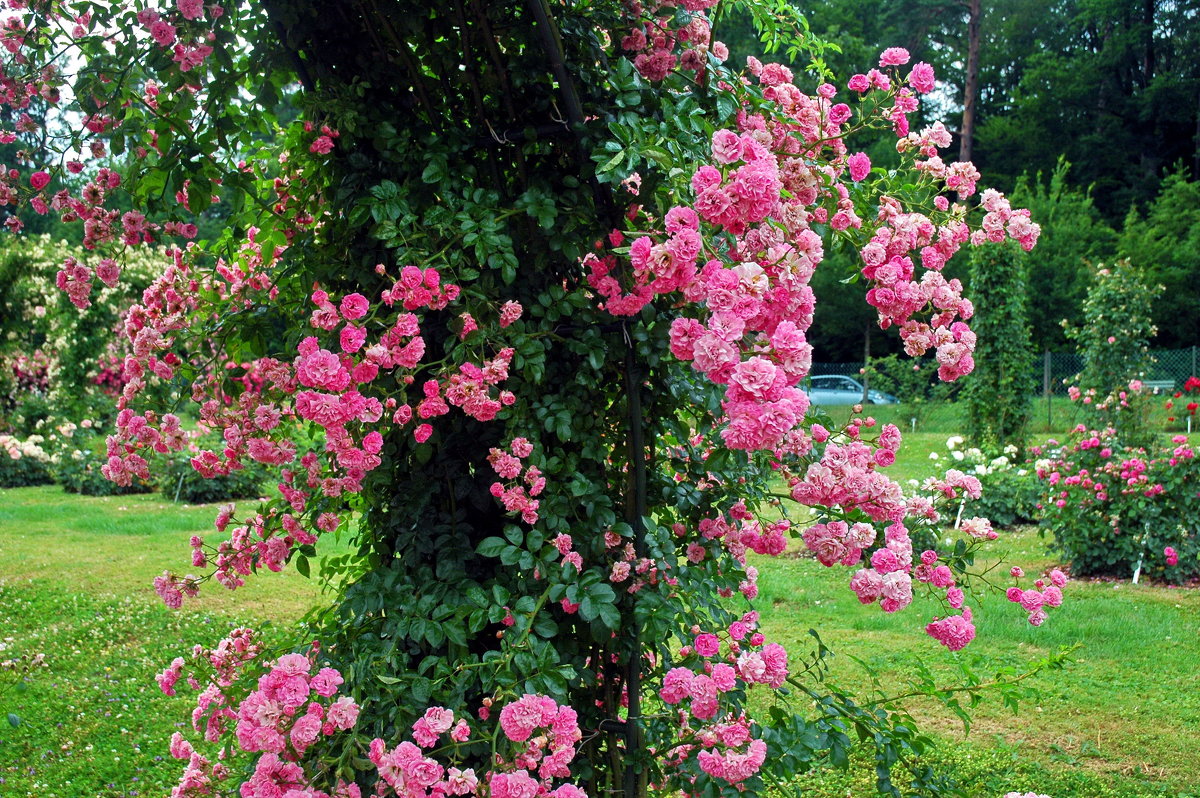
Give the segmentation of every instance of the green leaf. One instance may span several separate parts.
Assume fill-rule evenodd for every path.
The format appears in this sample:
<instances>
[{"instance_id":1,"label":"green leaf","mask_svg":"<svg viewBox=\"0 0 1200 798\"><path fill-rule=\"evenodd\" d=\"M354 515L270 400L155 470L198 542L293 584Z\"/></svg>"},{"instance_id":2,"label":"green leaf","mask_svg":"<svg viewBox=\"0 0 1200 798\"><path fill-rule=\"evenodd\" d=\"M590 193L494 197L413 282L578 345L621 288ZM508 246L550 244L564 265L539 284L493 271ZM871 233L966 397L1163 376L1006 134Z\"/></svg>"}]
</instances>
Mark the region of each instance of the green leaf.
<instances>
[{"instance_id":1,"label":"green leaf","mask_svg":"<svg viewBox=\"0 0 1200 798\"><path fill-rule=\"evenodd\" d=\"M476 552L482 556L491 557L498 557L508 547L508 543L502 538L493 536L484 539L476 548Z\"/></svg>"},{"instance_id":2,"label":"green leaf","mask_svg":"<svg viewBox=\"0 0 1200 798\"><path fill-rule=\"evenodd\" d=\"M467 642L466 631L464 627L460 624L451 622L452 623L444 623L441 628L447 640L459 646L465 646Z\"/></svg>"},{"instance_id":3,"label":"green leaf","mask_svg":"<svg viewBox=\"0 0 1200 798\"><path fill-rule=\"evenodd\" d=\"M613 170L623 161L626 155L625 151L621 150L597 170L597 174L603 174Z\"/></svg>"},{"instance_id":4,"label":"green leaf","mask_svg":"<svg viewBox=\"0 0 1200 798\"><path fill-rule=\"evenodd\" d=\"M8 723L14 728L18 727L21 722L20 718L15 713L9 712L7 716Z\"/></svg>"},{"instance_id":5,"label":"green leaf","mask_svg":"<svg viewBox=\"0 0 1200 798\"><path fill-rule=\"evenodd\" d=\"M612 604L604 603L599 605L599 616L602 623L609 629L614 630L619 628L621 621L620 611Z\"/></svg>"}]
</instances>

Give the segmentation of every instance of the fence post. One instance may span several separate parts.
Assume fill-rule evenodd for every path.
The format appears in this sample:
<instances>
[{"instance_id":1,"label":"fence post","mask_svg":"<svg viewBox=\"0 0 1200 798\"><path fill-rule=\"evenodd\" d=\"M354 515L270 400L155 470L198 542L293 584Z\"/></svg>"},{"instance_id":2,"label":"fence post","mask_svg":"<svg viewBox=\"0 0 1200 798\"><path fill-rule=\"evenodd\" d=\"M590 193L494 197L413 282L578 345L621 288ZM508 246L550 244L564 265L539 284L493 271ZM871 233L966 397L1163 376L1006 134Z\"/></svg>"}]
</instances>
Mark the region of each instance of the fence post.
<instances>
[{"instance_id":1,"label":"fence post","mask_svg":"<svg viewBox=\"0 0 1200 798\"><path fill-rule=\"evenodd\" d=\"M1043 371L1044 391L1047 407L1047 433L1052 432L1052 412L1051 369L1052 357L1050 352L1047 348L1044 353L1044 367Z\"/></svg>"},{"instance_id":2,"label":"fence post","mask_svg":"<svg viewBox=\"0 0 1200 798\"><path fill-rule=\"evenodd\" d=\"M1189 376L1197 376L1197 345L1193 345L1191 349L1192 349L1191 367L1191 372Z\"/></svg>"}]
</instances>

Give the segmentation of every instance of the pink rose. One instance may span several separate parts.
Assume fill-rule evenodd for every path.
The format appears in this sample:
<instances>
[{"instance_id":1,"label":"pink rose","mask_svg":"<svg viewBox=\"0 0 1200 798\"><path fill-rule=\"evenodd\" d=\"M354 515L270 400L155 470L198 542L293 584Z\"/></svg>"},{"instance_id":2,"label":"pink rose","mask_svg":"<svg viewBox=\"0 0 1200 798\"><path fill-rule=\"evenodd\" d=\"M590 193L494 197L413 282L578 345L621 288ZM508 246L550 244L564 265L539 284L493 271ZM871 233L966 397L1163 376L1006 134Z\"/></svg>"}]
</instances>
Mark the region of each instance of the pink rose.
<instances>
[{"instance_id":1,"label":"pink rose","mask_svg":"<svg viewBox=\"0 0 1200 798\"><path fill-rule=\"evenodd\" d=\"M716 655L719 651L719 640L715 635L706 633L698 635L694 641L694 647L697 653L705 657L711 657Z\"/></svg>"},{"instance_id":2,"label":"pink rose","mask_svg":"<svg viewBox=\"0 0 1200 798\"><path fill-rule=\"evenodd\" d=\"M718 162L724 164L732 163L741 159L741 143L737 134L730 130L722 129L715 132L712 139L712 150L714 159Z\"/></svg>"},{"instance_id":3,"label":"pink rose","mask_svg":"<svg viewBox=\"0 0 1200 798\"><path fill-rule=\"evenodd\" d=\"M183 17L189 20L199 20L203 18L204 12L203 0L177 0L177 7Z\"/></svg>"},{"instance_id":4,"label":"pink rose","mask_svg":"<svg viewBox=\"0 0 1200 798\"><path fill-rule=\"evenodd\" d=\"M344 318L348 320L355 320L365 316L369 308L369 302L366 297L359 293L352 293L343 297L340 304L340 310Z\"/></svg>"},{"instance_id":5,"label":"pink rose","mask_svg":"<svg viewBox=\"0 0 1200 798\"><path fill-rule=\"evenodd\" d=\"M906 49L898 47L892 47L884 50L880 58L879 65L881 69L888 66L897 66L905 64L910 60L910 54Z\"/></svg>"},{"instance_id":6,"label":"pink rose","mask_svg":"<svg viewBox=\"0 0 1200 798\"><path fill-rule=\"evenodd\" d=\"M847 159L847 163L850 173L851 179L855 182L860 182L867 177L871 169L871 163L869 157L864 153L860 152L852 155Z\"/></svg>"},{"instance_id":7,"label":"pink rose","mask_svg":"<svg viewBox=\"0 0 1200 798\"><path fill-rule=\"evenodd\" d=\"M925 94L931 92L935 86L935 75L933 67L924 62L919 62L913 66L909 79L909 83L918 93Z\"/></svg>"}]
</instances>

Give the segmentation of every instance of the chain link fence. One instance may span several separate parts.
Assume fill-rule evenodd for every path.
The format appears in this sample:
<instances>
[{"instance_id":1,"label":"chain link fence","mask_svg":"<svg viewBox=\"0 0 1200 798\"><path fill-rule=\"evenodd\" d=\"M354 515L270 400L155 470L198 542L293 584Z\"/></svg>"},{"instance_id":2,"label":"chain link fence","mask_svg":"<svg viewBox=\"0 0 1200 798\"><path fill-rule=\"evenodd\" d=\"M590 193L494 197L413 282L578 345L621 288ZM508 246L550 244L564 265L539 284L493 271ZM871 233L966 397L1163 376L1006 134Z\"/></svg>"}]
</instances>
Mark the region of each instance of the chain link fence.
<instances>
[{"instance_id":1,"label":"chain link fence","mask_svg":"<svg viewBox=\"0 0 1200 798\"><path fill-rule=\"evenodd\" d=\"M868 406L867 412L883 423L894 423L910 431L953 434L964 429L964 408L957 400L963 381L951 384L940 383L936 376L936 365L930 358L914 359L892 355L871 360L868 367L862 362L814 362L807 387L813 392L814 402L839 422L849 417L851 403L846 389L861 391L861 401ZM1067 392L1084 366L1083 357L1076 353L1044 352L1030 366L1029 388L1032 407L1031 431L1035 433L1063 432L1083 420L1079 406L1068 399ZM1152 351L1150 364L1142 378L1145 385L1165 399L1181 389L1190 376L1200 376L1200 345L1187 348ZM853 380L854 386L837 381L840 392L834 395L822 388L835 386L833 382L822 378L841 377Z\"/></svg>"}]
</instances>

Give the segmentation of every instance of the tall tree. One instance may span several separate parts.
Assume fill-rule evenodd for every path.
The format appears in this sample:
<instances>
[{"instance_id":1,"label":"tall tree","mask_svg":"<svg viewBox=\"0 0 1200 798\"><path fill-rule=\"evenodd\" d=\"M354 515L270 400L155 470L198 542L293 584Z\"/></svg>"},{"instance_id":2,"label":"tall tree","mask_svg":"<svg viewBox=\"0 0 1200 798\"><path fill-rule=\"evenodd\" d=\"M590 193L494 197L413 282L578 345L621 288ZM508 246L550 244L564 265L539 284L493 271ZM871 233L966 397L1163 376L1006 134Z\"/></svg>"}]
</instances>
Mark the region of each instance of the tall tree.
<instances>
[{"instance_id":1,"label":"tall tree","mask_svg":"<svg viewBox=\"0 0 1200 798\"><path fill-rule=\"evenodd\" d=\"M1118 241L1119 254L1144 270L1149 281L1165 287L1153 300L1152 315L1158 330L1154 345L1163 348L1190 347L1200 344L1200 216L1200 182L1191 179L1185 170L1180 169L1168 174L1159 193L1144 215L1132 209Z\"/></svg>"},{"instance_id":2,"label":"tall tree","mask_svg":"<svg viewBox=\"0 0 1200 798\"><path fill-rule=\"evenodd\" d=\"M1090 264L1110 260L1116 250L1116 232L1107 224L1094 206L1090 192L1073 187L1068 180L1071 166L1062 158L1049 174L1022 175L1012 195L1030 208L1042 225L1042 234L1037 248L1026 257L1029 312L1033 343L1037 351L1067 351L1075 347L1066 337L1066 330L1080 326L1083 321L1082 305L1090 280Z\"/></svg>"},{"instance_id":3,"label":"tall tree","mask_svg":"<svg viewBox=\"0 0 1200 798\"><path fill-rule=\"evenodd\" d=\"M981 0L966 0L967 20L966 45L966 71L963 91L962 112L962 121L960 135L959 161L972 161L973 145L979 95L979 66L981 43L981 31L982 15Z\"/></svg>"}]
</instances>

